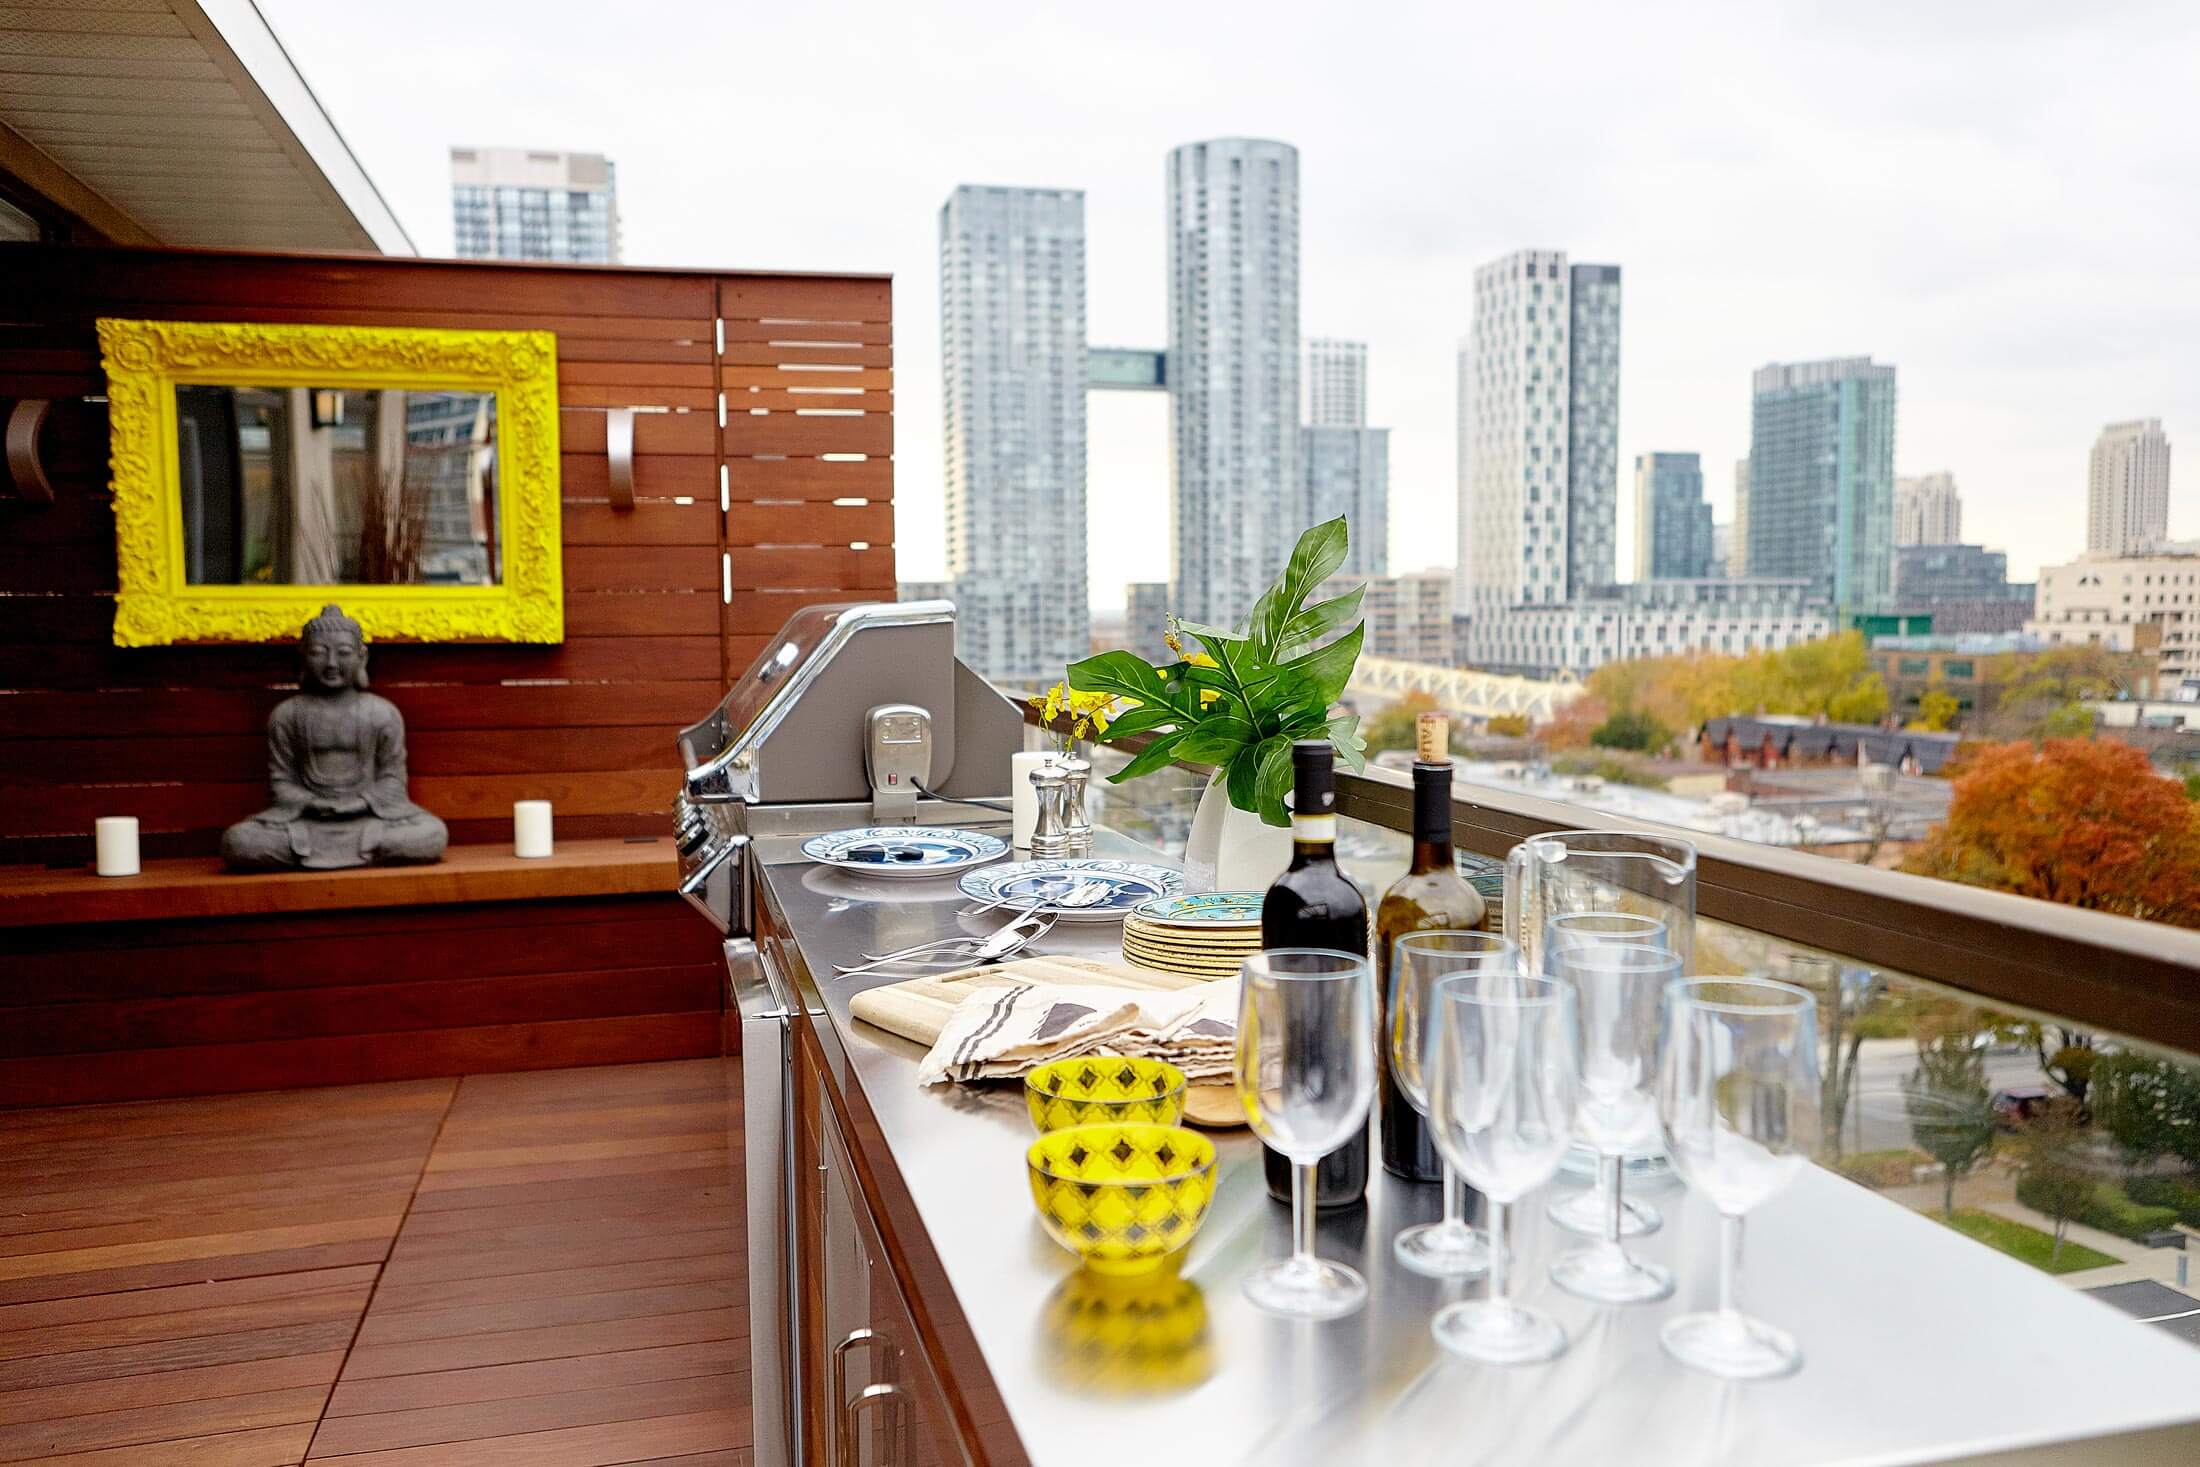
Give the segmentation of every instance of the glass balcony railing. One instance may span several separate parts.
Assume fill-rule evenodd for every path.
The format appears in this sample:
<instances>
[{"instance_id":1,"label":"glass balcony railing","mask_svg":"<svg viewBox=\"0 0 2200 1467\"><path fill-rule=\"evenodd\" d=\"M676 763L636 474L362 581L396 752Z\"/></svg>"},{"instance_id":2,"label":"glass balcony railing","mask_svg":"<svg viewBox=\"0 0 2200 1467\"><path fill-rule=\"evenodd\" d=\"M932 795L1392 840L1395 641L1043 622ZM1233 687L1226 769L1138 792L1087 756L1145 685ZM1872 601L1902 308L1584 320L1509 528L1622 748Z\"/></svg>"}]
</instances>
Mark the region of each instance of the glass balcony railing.
<instances>
[{"instance_id":1,"label":"glass balcony railing","mask_svg":"<svg viewBox=\"0 0 2200 1467\"><path fill-rule=\"evenodd\" d=\"M2192 1279L2187 1246L2200 1240L2200 933L1686 831L1663 831L1695 841L1699 851L1697 966L1705 973L1754 973L1798 983L1819 996L1824 1102L1818 1164L2153 1325L2200 1345L2200 1280ZM1400 773L1339 774L1340 863L1372 896L1407 868L1411 800ZM1460 784L1454 802L1454 840L1467 875L1484 874L1520 839L1545 829L1655 827L1561 803ZM1182 851L1206 772L1179 766L1117 787L1095 778L1095 819L1164 850ZM1089 747L1098 776L1123 766L1127 750Z\"/></svg>"}]
</instances>

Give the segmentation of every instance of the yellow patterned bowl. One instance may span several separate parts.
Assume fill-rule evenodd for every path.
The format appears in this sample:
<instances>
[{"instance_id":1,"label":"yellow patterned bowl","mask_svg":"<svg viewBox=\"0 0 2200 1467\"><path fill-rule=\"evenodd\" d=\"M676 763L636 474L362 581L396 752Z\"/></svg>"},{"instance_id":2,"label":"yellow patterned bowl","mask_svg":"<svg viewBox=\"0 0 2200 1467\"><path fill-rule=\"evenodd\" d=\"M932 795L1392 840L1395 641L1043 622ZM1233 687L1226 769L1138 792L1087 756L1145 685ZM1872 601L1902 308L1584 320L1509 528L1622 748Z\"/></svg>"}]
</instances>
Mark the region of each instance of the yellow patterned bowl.
<instances>
[{"instance_id":1,"label":"yellow patterned bowl","mask_svg":"<svg viewBox=\"0 0 2200 1467\"><path fill-rule=\"evenodd\" d=\"M1048 1063L1028 1072L1025 1081L1026 1106L1036 1129L1042 1134L1075 1126L1104 1123L1173 1126L1182 1121L1187 1077L1173 1064L1146 1058L1090 1056Z\"/></svg>"},{"instance_id":2,"label":"yellow patterned bowl","mask_svg":"<svg viewBox=\"0 0 2200 1467\"><path fill-rule=\"evenodd\" d=\"M1214 1195L1216 1153L1210 1139L1178 1126L1100 1124L1044 1133L1027 1150L1027 1170L1034 1200L1046 1231L1096 1272L1121 1275L1149 1272L1192 1240Z\"/></svg>"}]
</instances>

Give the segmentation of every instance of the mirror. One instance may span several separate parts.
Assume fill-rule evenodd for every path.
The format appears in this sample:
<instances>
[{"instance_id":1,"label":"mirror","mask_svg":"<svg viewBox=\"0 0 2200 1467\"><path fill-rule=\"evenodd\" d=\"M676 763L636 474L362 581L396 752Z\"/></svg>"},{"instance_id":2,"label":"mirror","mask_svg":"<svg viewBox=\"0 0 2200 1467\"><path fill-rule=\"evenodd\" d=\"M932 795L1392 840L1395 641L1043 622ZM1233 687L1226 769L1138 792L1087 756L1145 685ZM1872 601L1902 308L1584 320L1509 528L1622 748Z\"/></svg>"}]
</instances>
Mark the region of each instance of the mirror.
<instances>
[{"instance_id":1,"label":"mirror","mask_svg":"<svg viewBox=\"0 0 2200 1467\"><path fill-rule=\"evenodd\" d=\"M196 585L496 585L498 580L496 394L480 391L183 385L175 388L178 462L186 583Z\"/></svg>"},{"instance_id":2,"label":"mirror","mask_svg":"<svg viewBox=\"0 0 2200 1467\"><path fill-rule=\"evenodd\" d=\"M556 337L545 332L102 319L97 323L107 381L117 574L113 639L119 647L201 642L289 642L322 605L339 601L374 640L557 642L564 638Z\"/></svg>"}]
</instances>

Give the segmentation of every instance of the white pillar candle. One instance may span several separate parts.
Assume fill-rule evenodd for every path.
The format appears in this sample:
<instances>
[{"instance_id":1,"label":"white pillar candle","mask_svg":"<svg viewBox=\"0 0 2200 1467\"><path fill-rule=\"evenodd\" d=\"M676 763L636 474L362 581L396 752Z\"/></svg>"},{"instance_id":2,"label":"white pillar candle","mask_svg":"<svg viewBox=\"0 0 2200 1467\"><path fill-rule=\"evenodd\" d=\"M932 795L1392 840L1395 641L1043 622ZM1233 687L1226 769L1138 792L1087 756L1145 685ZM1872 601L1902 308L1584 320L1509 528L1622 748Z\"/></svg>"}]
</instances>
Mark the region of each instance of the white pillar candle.
<instances>
[{"instance_id":1,"label":"white pillar candle","mask_svg":"<svg viewBox=\"0 0 2200 1467\"><path fill-rule=\"evenodd\" d=\"M1031 773L1043 765L1054 761L1057 757L1053 751L1027 751L1013 754L1011 761L1012 846L1028 848L1035 828L1038 809L1036 792L1030 781Z\"/></svg>"},{"instance_id":2,"label":"white pillar candle","mask_svg":"<svg viewBox=\"0 0 2200 1467\"><path fill-rule=\"evenodd\" d=\"M553 814L551 802L546 800L520 800L513 805L515 856L523 858L547 858L553 855Z\"/></svg>"},{"instance_id":3,"label":"white pillar candle","mask_svg":"<svg viewBox=\"0 0 2200 1467\"><path fill-rule=\"evenodd\" d=\"M98 875L105 877L126 877L140 874L139 822L134 816L97 817L95 821L95 868Z\"/></svg>"}]
</instances>

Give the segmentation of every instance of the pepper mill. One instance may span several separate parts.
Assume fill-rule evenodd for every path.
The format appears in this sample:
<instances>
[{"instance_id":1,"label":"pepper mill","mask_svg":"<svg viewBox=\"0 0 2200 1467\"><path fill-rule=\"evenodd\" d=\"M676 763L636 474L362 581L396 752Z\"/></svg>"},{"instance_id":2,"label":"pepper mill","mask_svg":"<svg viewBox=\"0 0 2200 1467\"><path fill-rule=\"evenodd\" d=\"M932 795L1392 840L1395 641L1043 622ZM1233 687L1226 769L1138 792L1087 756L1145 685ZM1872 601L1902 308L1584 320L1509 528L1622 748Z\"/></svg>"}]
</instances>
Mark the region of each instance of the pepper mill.
<instances>
[{"instance_id":1,"label":"pepper mill","mask_svg":"<svg viewBox=\"0 0 2200 1467\"><path fill-rule=\"evenodd\" d=\"M1091 768L1089 761L1071 756L1063 762L1065 789L1065 822L1064 835L1068 854L1074 856L1090 856L1094 844L1094 831L1087 812L1087 798Z\"/></svg>"},{"instance_id":2,"label":"pepper mill","mask_svg":"<svg viewBox=\"0 0 2200 1467\"><path fill-rule=\"evenodd\" d=\"M1070 854L1068 827L1068 794L1067 771L1058 763L1049 763L1032 770L1029 777L1037 797L1037 816L1029 847L1035 859L1059 858Z\"/></svg>"}]
</instances>

